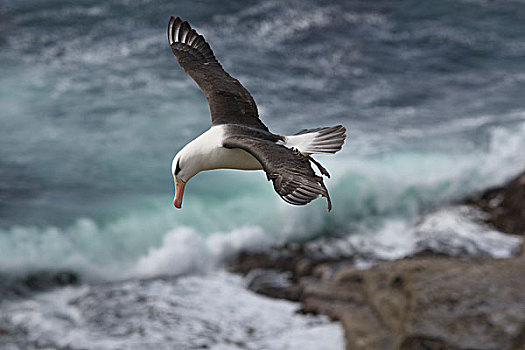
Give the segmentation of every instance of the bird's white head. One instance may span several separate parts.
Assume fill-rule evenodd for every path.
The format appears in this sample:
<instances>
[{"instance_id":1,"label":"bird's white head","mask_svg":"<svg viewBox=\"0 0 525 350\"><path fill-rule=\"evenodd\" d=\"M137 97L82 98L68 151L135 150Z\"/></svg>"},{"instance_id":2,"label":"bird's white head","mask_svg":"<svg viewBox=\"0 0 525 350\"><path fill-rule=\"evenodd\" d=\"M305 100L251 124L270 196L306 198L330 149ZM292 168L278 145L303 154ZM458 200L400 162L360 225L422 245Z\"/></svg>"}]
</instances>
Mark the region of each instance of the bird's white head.
<instances>
[{"instance_id":1,"label":"bird's white head","mask_svg":"<svg viewBox=\"0 0 525 350\"><path fill-rule=\"evenodd\" d=\"M173 159L171 169L174 180L175 186L175 192L174 203L175 207L179 209L182 207L182 203L185 185L190 179L202 170L199 165L199 163L195 161L195 157L192 156L186 147L179 151Z\"/></svg>"}]
</instances>

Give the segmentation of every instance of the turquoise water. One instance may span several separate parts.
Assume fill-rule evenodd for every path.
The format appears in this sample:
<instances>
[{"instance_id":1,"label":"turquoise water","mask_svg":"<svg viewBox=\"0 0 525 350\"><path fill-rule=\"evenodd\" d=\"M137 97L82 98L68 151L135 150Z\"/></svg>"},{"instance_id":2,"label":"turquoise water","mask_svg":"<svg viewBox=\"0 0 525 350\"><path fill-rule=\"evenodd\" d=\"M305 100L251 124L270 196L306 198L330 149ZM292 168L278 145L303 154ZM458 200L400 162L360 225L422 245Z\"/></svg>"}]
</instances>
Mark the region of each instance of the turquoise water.
<instances>
[{"instance_id":1,"label":"turquoise water","mask_svg":"<svg viewBox=\"0 0 525 350\"><path fill-rule=\"evenodd\" d=\"M274 1L238 3L145 1L80 1L73 3L29 1L5 1L0 9L0 272L22 274L36 270L72 270L93 278L124 278L138 274L177 273L199 270L244 247L261 248L291 240L302 241L325 236L373 235L389 230L389 236L403 242L405 228L425 213L502 183L523 169L525 162L525 109L523 103L525 72L524 4L517 2L493 3L470 1L411 2L368 2ZM317 157L333 175L327 182L335 208L328 214L321 198L306 207L293 207L281 201L262 172L217 171L199 174L187 186L182 212L172 206L173 186L170 171L171 159L179 149L210 126L207 102L195 83L180 70L167 44L165 30L171 13L188 20L205 35L223 66L250 90L258 104L262 118L274 133L288 134L303 128L344 124L351 135L343 150L334 157ZM388 226L394 220L404 225Z\"/></svg>"}]
</instances>

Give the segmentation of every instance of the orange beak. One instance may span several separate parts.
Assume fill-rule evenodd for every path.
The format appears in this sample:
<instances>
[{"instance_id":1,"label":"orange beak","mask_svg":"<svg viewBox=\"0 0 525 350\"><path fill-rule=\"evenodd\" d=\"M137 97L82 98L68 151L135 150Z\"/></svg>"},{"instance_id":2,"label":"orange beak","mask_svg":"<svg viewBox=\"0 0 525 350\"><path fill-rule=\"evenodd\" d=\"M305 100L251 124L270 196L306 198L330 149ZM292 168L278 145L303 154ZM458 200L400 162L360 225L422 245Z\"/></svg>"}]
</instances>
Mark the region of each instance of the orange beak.
<instances>
[{"instance_id":1,"label":"orange beak","mask_svg":"<svg viewBox=\"0 0 525 350\"><path fill-rule=\"evenodd\" d=\"M179 209L181 209L182 205L183 196L185 184L182 180L174 178L175 184L175 191L174 206Z\"/></svg>"}]
</instances>

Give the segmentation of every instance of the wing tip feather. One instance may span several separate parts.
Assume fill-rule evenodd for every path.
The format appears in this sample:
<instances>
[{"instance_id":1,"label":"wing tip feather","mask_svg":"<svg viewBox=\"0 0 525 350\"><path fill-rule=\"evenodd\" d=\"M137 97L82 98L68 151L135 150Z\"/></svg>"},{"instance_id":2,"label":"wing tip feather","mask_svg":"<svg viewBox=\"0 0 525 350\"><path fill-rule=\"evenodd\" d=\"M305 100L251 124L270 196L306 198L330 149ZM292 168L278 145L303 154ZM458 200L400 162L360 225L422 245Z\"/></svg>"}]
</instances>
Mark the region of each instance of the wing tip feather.
<instances>
[{"instance_id":1,"label":"wing tip feather","mask_svg":"<svg viewBox=\"0 0 525 350\"><path fill-rule=\"evenodd\" d=\"M168 40L171 47L175 54L179 51L189 51L198 52L207 63L216 62L218 63L210 46L202 35L201 35L194 29L191 26L187 21L183 21L180 17L171 16L168 25ZM188 50L189 47L193 50Z\"/></svg>"},{"instance_id":2,"label":"wing tip feather","mask_svg":"<svg viewBox=\"0 0 525 350\"><path fill-rule=\"evenodd\" d=\"M178 37L178 33L180 26L182 22L181 18L177 16L178 17L171 16L169 21L168 28L168 40L170 44L171 45L176 42L175 36L174 33L174 28L176 31Z\"/></svg>"}]
</instances>

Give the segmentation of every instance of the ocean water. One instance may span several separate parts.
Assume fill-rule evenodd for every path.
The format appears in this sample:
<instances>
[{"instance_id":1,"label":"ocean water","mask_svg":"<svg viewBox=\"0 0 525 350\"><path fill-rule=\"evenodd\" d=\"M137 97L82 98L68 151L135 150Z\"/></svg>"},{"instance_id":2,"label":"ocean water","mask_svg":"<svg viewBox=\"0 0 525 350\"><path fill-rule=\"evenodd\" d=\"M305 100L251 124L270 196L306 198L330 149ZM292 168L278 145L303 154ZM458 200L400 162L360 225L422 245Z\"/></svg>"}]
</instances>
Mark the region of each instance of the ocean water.
<instances>
[{"instance_id":1,"label":"ocean water","mask_svg":"<svg viewBox=\"0 0 525 350\"><path fill-rule=\"evenodd\" d=\"M311 241L334 253L397 258L424 247L451 252L468 252L504 257L514 252L520 240L480 227L461 207L449 206L492 186L500 185L525 168L525 40L524 1L333 1L174 1L84 0L72 2L45 0L3 0L0 6L0 274L4 280L16 280L35 273L69 271L90 283L171 275L214 274L225 258L242 249L261 249L288 241ZM333 176L326 181L335 208L329 214L322 198L305 207L292 207L281 200L262 172L215 171L199 174L187 184L182 211L173 209L173 183L170 171L171 159L179 149L210 126L208 106L197 85L179 68L166 40L166 27L170 15L180 15L206 37L225 69L248 88L258 104L261 117L274 133L289 134L304 128L345 124L350 138L337 156L317 156ZM325 244L326 238L340 242L335 245Z\"/></svg>"}]
</instances>

